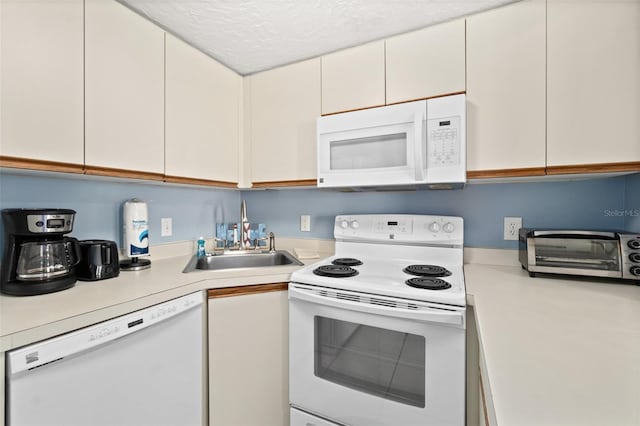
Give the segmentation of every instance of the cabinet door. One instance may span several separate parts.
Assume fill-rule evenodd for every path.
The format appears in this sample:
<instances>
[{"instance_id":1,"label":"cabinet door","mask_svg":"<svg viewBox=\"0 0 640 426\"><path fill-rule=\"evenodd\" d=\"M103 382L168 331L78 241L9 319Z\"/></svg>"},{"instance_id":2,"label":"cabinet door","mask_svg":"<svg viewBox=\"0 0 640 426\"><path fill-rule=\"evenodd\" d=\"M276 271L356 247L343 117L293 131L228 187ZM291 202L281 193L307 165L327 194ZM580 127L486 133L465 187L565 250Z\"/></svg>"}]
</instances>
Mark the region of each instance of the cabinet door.
<instances>
[{"instance_id":1,"label":"cabinet door","mask_svg":"<svg viewBox=\"0 0 640 426\"><path fill-rule=\"evenodd\" d=\"M250 130L247 136L250 140L252 178L253 182L291 181L315 179L317 174L316 153L316 121L320 114L320 59L317 58L264 72L248 77L247 88L249 92Z\"/></svg>"},{"instance_id":2,"label":"cabinet door","mask_svg":"<svg viewBox=\"0 0 640 426\"><path fill-rule=\"evenodd\" d=\"M548 103L547 164L551 166L640 161L640 0L593 1L567 0L548 0Z\"/></svg>"},{"instance_id":3,"label":"cabinet door","mask_svg":"<svg viewBox=\"0 0 640 426\"><path fill-rule=\"evenodd\" d=\"M370 107L385 105L385 41L375 42L329 54L321 57L322 63L322 114L326 114Z\"/></svg>"},{"instance_id":4,"label":"cabinet door","mask_svg":"<svg viewBox=\"0 0 640 426\"><path fill-rule=\"evenodd\" d=\"M209 290L209 420L211 426L284 426L289 424L288 376L288 306L287 291L278 291L217 297L218 290L225 291L230 289ZM242 293L243 287L238 288ZM286 284L281 285L286 289Z\"/></svg>"},{"instance_id":5,"label":"cabinet door","mask_svg":"<svg viewBox=\"0 0 640 426\"><path fill-rule=\"evenodd\" d=\"M465 91L465 20L456 20L409 33L393 37L386 40L386 100L388 104L426 98Z\"/></svg>"},{"instance_id":6,"label":"cabinet door","mask_svg":"<svg viewBox=\"0 0 640 426\"><path fill-rule=\"evenodd\" d=\"M170 176L176 176L237 183L238 179L238 162L240 98L241 94L242 78L235 73L204 54L167 33L166 38L166 124L165 173Z\"/></svg>"},{"instance_id":7,"label":"cabinet door","mask_svg":"<svg viewBox=\"0 0 640 426\"><path fill-rule=\"evenodd\" d=\"M85 0L85 45L86 112L85 161L88 166L95 166L158 173L164 173L164 33L160 28L113 0Z\"/></svg>"},{"instance_id":8,"label":"cabinet door","mask_svg":"<svg viewBox=\"0 0 640 426\"><path fill-rule=\"evenodd\" d=\"M37 2L20 0L1 0L0 7L0 155L69 163L84 164L83 140L83 0L42 0Z\"/></svg>"},{"instance_id":9,"label":"cabinet door","mask_svg":"<svg viewBox=\"0 0 640 426\"><path fill-rule=\"evenodd\" d=\"M525 174L544 174L545 158L545 0L527 0L468 17L467 26L467 170L472 171L483 171L501 169L531 169Z\"/></svg>"}]
</instances>

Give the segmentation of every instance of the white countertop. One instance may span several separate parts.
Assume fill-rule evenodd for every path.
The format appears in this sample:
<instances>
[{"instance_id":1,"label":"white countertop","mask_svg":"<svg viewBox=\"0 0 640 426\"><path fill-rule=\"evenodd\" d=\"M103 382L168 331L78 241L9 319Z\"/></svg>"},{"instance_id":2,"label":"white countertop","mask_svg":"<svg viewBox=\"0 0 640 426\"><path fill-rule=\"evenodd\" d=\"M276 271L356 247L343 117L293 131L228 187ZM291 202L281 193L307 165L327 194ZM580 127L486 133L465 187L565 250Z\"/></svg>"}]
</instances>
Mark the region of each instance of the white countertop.
<instances>
[{"instance_id":1,"label":"white countertop","mask_svg":"<svg viewBox=\"0 0 640 426\"><path fill-rule=\"evenodd\" d=\"M469 264L465 266L466 287L475 309L480 345L480 366L493 408L496 424L500 426L573 426L609 426L640 425L640 285L608 283L575 279L531 278L518 266L498 266Z\"/></svg>"},{"instance_id":2,"label":"white countertop","mask_svg":"<svg viewBox=\"0 0 640 426\"><path fill-rule=\"evenodd\" d=\"M591 425L606 426L640 425L640 286L595 282L573 279L530 278L519 266L498 266L474 263L464 265L467 292L475 310L480 344L480 364L491 409L491 419L499 426L584 426ZM300 266L285 266L236 270L182 272L191 256L179 256L154 261L149 271L123 272L117 278L93 282L79 282L72 289L41 296L22 297L0 296L0 351L4 351L121 315L192 292L214 288L289 281L290 274ZM483 262L500 257L498 251L472 249L464 258ZM512 252L505 257L508 264L516 258Z\"/></svg>"},{"instance_id":3,"label":"white countertop","mask_svg":"<svg viewBox=\"0 0 640 426\"><path fill-rule=\"evenodd\" d=\"M179 256L171 258L153 261L150 269L139 271L121 271L118 277L99 281L89 282L78 281L71 289L38 296L20 297L0 295L0 351L4 351L102 321L193 292L213 288L266 283L287 282L292 272L301 266L279 266L228 270L181 272L192 256Z\"/></svg>"}]
</instances>

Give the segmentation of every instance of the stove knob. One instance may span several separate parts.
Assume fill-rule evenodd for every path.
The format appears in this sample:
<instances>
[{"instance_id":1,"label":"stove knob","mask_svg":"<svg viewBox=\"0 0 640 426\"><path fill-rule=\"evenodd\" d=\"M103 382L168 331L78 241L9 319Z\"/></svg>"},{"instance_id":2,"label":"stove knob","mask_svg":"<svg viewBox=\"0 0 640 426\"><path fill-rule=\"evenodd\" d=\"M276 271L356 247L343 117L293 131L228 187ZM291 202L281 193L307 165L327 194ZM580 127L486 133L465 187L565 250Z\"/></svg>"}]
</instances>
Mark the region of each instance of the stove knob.
<instances>
[{"instance_id":1,"label":"stove knob","mask_svg":"<svg viewBox=\"0 0 640 426\"><path fill-rule=\"evenodd\" d=\"M635 239L628 241L628 247L635 250L640 249L640 239Z\"/></svg>"},{"instance_id":2,"label":"stove knob","mask_svg":"<svg viewBox=\"0 0 640 426\"><path fill-rule=\"evenodd\" d=\"M433 222L429 224L428 229L432 232L439 232L440 228L440 226L437 222Z\"/></svg>"},{"instance_id":3,"label":"stove knob","mask_svg":"<svg viewBox=\"0 0 640 426\"><path fill-rule=\"evenodd\" d=\"M346 220L342 220L339 225L343 229L347 229L349 225L347 221Z\"/></svg>"},{"instance_id":4,"label":"stove knob","mask_svg":"<svg viewBox=\"0 0 640 426\"><path fill-rule=\"evenodd\" d=\"M638 276L640 277L640 266L632 266L629 271L631 275Z\"/></svg>"},{"instance_id":5,"label":"stove knob","mask_svg":"<svg viewBox=\"0 0 640 426\"><path fill-rule=\"evenodd\" d=\"M447 233L451 233L455 230L455 226L452 223L448 222L443 226L443 230Z\"/></svg>"},{"instance_id":6,"label":"stove knob","mask_svg":"<svg viewBox=\"0 0 640 426\"><path fill-rule=\"evenodd\" d=\"M629 255L629 257L630 261L636 263L640 263L640 253L633 253Z\"/></svg>"},{"instance_id":7,"label":"stove knob","mask_svg":"<svg viewBox=\"0 0 640 426\"><path fill-rule=\"evenodd\" d=\"M352 220L350 224L351 228L356 229L360 228L359 227L359 222L355 220Z\"/></svg>"}]
</instances>

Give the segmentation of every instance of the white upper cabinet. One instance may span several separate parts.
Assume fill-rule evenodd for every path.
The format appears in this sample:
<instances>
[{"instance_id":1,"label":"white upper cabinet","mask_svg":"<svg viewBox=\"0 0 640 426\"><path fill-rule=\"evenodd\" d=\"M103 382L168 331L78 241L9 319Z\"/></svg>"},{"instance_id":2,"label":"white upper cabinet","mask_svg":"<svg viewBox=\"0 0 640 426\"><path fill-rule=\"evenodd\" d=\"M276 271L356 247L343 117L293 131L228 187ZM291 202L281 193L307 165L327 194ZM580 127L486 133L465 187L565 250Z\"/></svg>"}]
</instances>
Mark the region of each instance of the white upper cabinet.
<instances>
[{"instance_id":1,"label":"white upper cabinet","mask_svg":"<svg viewBox=\"0 0 640 426\"><path fill-rule=\"evenodd\" d=\"M640 161L640 0L591 1L569 0L548 0L548 110L547 161L549 166Z\"/></svg>"},{"instance_id":2,"label":"white upper cabinet","mask_svg":"<svg viewBox=\"0 0 640 426\"><path fill-rule=\"evenodd\" d=\"M468 17L467 24L467 170L472 171L507 169L538 168L539 175L544 173L545 157L545 0L526 0Z\"/></svg>"},{"instance_id":3,"label":"white upper cabinet","mask_svg":"<svg viewBox=\"0 0 640 426\"><path fill-rule=\"evenodd\" d=\"M14 0L1 0L0 7L0 155L78 164L81 168L84 159L83 142L83 0L44 0L36 1Z\"/></svg>"},{"instance_id":4,"label":"white upper cabinet","mask_svg":"<svg viewBox=\"0 0 640 426\"><path fill-rule=\"evenodd\" d=\"M456 20L386 39L386 104L402 102L465 91L465 20Z\"/></svg>"},{"instance_id":5,"label":"white upper cabinet","mask_svg":"<svg viewBox=\"0 0 640 426\"><path fill-rule=\"evenodd\" d=\"M229 182L238 182L238 170L240 111L242 80L240 76L206 55L167 33L166 41L166 153L165 175Z\"/></svg>"},{"instance_id":6,"label":"white upper cabinet","mask_svg":"<svg viewBox=\"0 0 640 426\"><path fill-rule=\"evenodd\" d=\"M320 114L320 59L316 58L249 76L245 87L249 104L246 108L250 115L244 118L250 122L247 128L248 148L251 152L251 182L265 182L307 180L316 178L316 121Z\"/></svg>"},{"instance_id":7,"label":"white upper cabinet","mask_svg":"<svg viewBox=\"0 0 640 426\"><path fill-rule=\"evenodd\" d=\"M150 22L113 0L85 0L85 47L86 112L85 161L87 165L155 173L164 173L164 31Z\"/></svg>"},{"instance_id":8,"label":"white upper cabinet","mask_svg":"<svg viewBox=\"0 0 640 426\"><path fill-rule=\"evenodd\" d=\"M384 105L385 101L385 41L377 41L371 43L322 56L322 114L332 113L351 110Z\"/></svg>"}]
</instances>

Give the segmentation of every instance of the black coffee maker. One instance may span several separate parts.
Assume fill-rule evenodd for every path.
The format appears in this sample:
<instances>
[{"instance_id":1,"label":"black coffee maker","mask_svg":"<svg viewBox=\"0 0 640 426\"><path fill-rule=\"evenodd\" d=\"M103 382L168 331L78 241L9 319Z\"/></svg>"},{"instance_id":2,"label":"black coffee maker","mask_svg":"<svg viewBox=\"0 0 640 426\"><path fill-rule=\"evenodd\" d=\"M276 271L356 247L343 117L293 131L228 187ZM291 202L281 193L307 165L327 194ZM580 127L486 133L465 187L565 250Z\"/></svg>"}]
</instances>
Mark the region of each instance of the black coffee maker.
<instances>
[{"instance_id":1,"label":"black coffee maker","mask_svg":"<svg viewBox=\"0 0 640 426\"><path fill-rule=\"evenodd\" d=\"M72 231L75 211L70 209L3 209L2 213L5 246L0 274L0 291L7 294L20 296L44 294L71 288L76 282L75 270L80 258L79 242L74 238L64 236Z\"/></svg>"}]
</instances>

